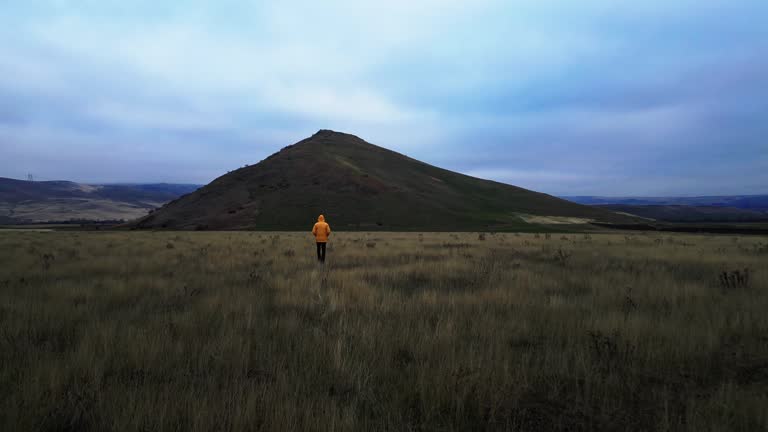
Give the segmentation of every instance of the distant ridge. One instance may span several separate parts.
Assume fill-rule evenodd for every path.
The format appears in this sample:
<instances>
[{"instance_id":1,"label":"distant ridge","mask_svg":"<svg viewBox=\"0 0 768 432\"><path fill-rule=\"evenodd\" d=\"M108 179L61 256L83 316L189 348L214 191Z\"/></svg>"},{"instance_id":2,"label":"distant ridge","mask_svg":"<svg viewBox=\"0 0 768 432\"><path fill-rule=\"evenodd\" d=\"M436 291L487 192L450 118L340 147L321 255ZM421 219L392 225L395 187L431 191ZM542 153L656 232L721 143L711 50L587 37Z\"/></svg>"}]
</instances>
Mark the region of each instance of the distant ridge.
<instances>
[{"instance_id":1,"label":"distant ridge","mask_svg":"<svg viewBox=\"0 0 768 432\"><path fill-rule=\"evenodd\" d=\"M46 222L82 221L129 220L146 215L148 211L182 195L193 191L200 186L194 185L172 184L125 184L95 185L78 183L67 181L27 181L0 177L0 223L7 224Z\"/></svg>"},{"instance_id":2,"label":"distant ridge","mask_svg":"<svg viewBox=\"0 0 768 432\"><path fill-rule=\"evenodd\" d=\"M705 222L730 222L734 223L745 222L768 222L768 211L764 211L731 207L713 206L675 205L635 205L613 204L604 204L597 207L659 221L670 222L686 222L690 223Z\"/></svg>"},{"instance_id":3,"label":"distant ridge","mask_svg":"<svg viewBox=\"0 0 768 432\"><path fill-rule=\"evenodd\" d=\"M475 178L436 167L369 143L353 135L327 130L321 130L308 138L286 147L257 164L238 169L220 177L196 191L173 201L133 224L134 228L304 230L313 223L318 214L324 213L333 227L345 230L510 230L531 227L529 220L585 223L591 220L612 223L633 223L636 219L607 210L576 204L552 196L497 182Z\"/></svg>"},{"instance_id":4,"label":"distant ridge","mask_svg":"<svg viewBox=\"0 0 768 432\"><path fill-rule=\"evenodd\" d=\"M670 197L614 197L592 196L562 196L561 198L580 204L591 205L626 205L647 206L651 205L662 206L689 206L712 207L725 207L768 211L768 194L762 195L734 195L712 196Z\"/></svg>"},{"instance_id":5,"label":"distant ridge","mask_svg":"<svg viewBox=\"0 0 768 432\"><path fill-rule=\"evenodd\" d=\"M581 196L562 197L573 202L590 205L617 212L634 215L658 221L695 223L706 222L725 222L729 223L750 222L768 222L768 195L734 195L730 196L659 197L615 197Z\"/></svg>"}]
</instances>

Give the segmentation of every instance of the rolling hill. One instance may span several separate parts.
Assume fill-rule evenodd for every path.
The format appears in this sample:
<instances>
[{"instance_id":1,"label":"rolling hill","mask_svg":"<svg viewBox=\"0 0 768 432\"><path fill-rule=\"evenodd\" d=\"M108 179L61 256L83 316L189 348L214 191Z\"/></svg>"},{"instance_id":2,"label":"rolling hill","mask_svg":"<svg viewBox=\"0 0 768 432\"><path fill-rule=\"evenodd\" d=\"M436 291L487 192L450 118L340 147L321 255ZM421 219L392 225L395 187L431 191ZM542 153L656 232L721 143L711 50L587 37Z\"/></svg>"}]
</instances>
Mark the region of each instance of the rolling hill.
<instances>
[{"instance_id":1,"label":"rolling hill","mask_svg":"<svg viewBox=\"0 0 768 432\"><path fill-rule=\"evenodd\" d=\"M570 196L562 198L576 203L598 207L616 212L629 214L664 222L696 223L705 222L731 223L762 222L768 221L768 195L734 195L728 196L659 197L611 197L589 196Z\"/></svg>"},{"instance_id":2,"label":"rolling hill","mask_svg":"<svg viewBox=\"0 0 768 432\"><path fill-rule=\"evenodd\" d=\"M7 224L20 223L83 221L126 220L134 219L146 215L148 211L180 196L193 191L200 186L194 185L164 184L130 184L94 185L84 184L67 181L45 181L35 182L4 178L0 178L0 223Z\"/></svg>"},{"instance_id":3,"label":"rolling hill","mask_svg":"<svg viewBox=\"0 0 768 432\"><path fill-rule=\"evenodd\" d=\"M684 206L707 207L724 207L753 210L762 211L768 211L768 195L734 195L730 196L705 196L683 197L612 197L590 196L564 196L560 198L581 204L590 205L620 205L643 206L653 205L660 206Z\"/></svg>"},{"instance_id":4,"label":"rolling hill","mask_svg":"<svg viewBox=\"0 0 768 432\"><path fill-rule=\"evenodd\" d=\"M524 229L538 223L585 223L592 221L615 223L633 223L636 219L607 210L577 204L548 195L501 183L475 178L436 167L369 143L353 135L326 130L322 130L307 139L286 147L257 164L236 170L218 178L208 185L171 202L131 225L136 228L306 230L322 212L335 229L355 230L487 230Z\"/></svg>"},{"instance_id":5,"label":"rolling hill","mask_svg":"<svg viewBox=\"0 0 768 432\"><path fill-rule=\"evenodd\" d=\"M744 208L713 206L679 205L638 205L616 204L603 204L596 207L604 208L612 211L630 214L659 221L670 222L685 222L689 223L706 222L729 222L733 223L748 222L768 222L768 211L763 211Z\"/></svg>"}]
</instances>

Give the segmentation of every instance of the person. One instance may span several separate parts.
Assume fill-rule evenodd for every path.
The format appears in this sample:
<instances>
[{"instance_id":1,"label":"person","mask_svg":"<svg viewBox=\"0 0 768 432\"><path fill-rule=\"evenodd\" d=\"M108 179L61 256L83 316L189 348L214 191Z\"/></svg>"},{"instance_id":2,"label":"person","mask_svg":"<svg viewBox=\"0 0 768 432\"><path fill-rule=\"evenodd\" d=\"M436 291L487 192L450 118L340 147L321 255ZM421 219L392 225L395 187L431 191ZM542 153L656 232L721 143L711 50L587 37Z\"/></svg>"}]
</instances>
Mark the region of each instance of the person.
<instances>
[{"instance_id":1,"label":"person","mask_svg":"<svg viewBox=\"0 0 768 432\"><path fill-rule=\"evenodd\" d=\"M324 263L326 254L326 244L330 235L331 231L329 224L325 222L325 219L323 215L319 215L317 223L313 226L312 233L315 236L317 248L317 256L319 262Z\"/></svg>"}]
</instances>

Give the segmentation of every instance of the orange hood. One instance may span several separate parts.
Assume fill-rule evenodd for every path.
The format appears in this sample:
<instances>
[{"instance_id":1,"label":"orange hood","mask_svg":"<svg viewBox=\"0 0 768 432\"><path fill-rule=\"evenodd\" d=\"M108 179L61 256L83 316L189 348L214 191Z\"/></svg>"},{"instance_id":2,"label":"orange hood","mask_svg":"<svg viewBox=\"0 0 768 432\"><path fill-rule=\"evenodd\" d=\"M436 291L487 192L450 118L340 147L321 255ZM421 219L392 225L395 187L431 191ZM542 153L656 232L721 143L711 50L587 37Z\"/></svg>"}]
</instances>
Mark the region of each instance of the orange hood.
<instances>
[{"instance_id":1,"label":"orange hood","mask_svg":"<svg viewBox=\"0 0 768 432\"><path fill-rule=\"evenodd\" d=\"M324 216L323 215L319 215L318 220L318 222L324 222L325 220Z\"/></svg>"}]
</instances>

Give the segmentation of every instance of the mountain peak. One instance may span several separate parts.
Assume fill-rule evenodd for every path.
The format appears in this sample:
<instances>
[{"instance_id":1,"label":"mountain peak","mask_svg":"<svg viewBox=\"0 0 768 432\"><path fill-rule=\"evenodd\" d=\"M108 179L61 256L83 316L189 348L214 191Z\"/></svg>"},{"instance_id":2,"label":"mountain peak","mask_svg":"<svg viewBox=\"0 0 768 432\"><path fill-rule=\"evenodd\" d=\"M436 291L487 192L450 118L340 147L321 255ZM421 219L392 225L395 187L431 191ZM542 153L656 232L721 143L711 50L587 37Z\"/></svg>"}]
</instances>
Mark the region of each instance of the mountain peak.
<instances>
[{"instance_id":1,"label":"mountain peak","mask_svg":"<svg viewBox=\"0 0 768 432\"><path fill-rule=\"evenodd\" d=\"M340 136L347 135L347 134L328 129L320 129L314 134L309 138L324 138L336 136Z\"/></svg>"},{"instance_id":2,"label":"mountain peak","mask_svg":"<svg viewBox=\"0 0 768 432\"><path fill-rule=\"evenodd\" d=\"M312 135L296 144L305 144L311 147L321 145L325 147L335 148L337 149L363 146L367 147L369 146L376 147L357 136L352 134L326 129L321 129Z\"/></svg>"},{"instance_id":3,"label":"mountain peak","mask_svg":"<svg viewBox=\"0 0 768 432\"><path fill-rule=\"evenodd\" d=\"M362 139L352 134L332 130L328 129L319 129L316 133L312 135L309 139L315 139L319 138L328 139L348 139L352 138L353 139L362 140Z\"/></svg>"}]
</instances>

